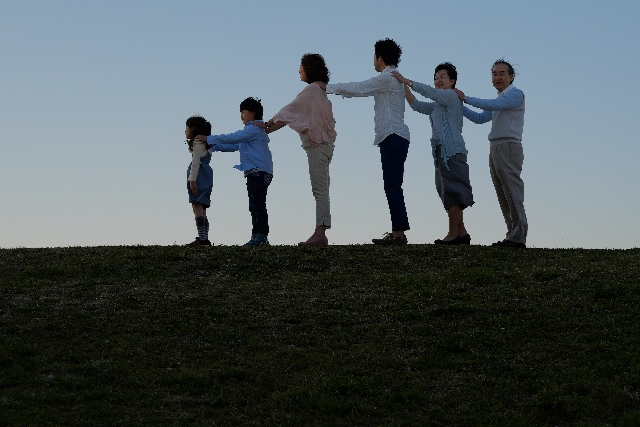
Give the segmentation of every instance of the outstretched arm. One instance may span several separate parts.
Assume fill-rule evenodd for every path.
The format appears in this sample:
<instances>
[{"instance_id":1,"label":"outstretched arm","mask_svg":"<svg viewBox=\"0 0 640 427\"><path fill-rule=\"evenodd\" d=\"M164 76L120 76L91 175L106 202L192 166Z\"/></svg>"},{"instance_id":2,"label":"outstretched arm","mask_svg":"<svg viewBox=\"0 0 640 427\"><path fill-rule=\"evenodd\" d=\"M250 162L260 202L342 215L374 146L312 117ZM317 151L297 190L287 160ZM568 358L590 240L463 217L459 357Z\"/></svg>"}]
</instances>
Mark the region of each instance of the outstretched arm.
<instances>
[{"instance_id":1,"label":"outstretched arm","mask_svg":"<svg viewBox=\"0 0 640 427\"><path fill-rule=\"evenodd\" d=\"M378 91L389 89L390 77L387 73L380 73L379 75L367 80L360 82L329 84L326 87L326 94L337 94L347 98L352 97L365 97L374 95Z\"/></svg>"},{"instance_id":2,"label":"outstretched arm","mask_svg":"<svg viewBox=\"0 0 640 427\"><path fill-rule=\"evenodd\" d=\"M287 125L287 123L282 121L274 122L272 117L266 124L266 128L265 129L267 134L271 133L278 130Z\"/></svg>"},{"instance_id":3,"label":"outstretched arm","mask_svg":"<svg viewBox=\"0 0 640 427\"><path fill-rule=\"evenodd\" d=\"M463 105L463 115L469 120L474 123L478 124L482 124L488 122L492 120L492 112L488 111L483 111L480 113L474 111Z\"/></svg>"},{"instance_id":4,"label":"outstretched arm","mask_svg":"<svg viewBox=\"0 0 640 427\"><path fill-rule=\"evenodd\" d=\"M521 105L524 101L524 93L517 89L513 89L503 95L493 99L483 99L466 96L463 101L468 104L481 109L489 111L498 111L515 108Z\"/></svg>"},{"instance_id":5,"label":"outstretched arm","mask_svg":"<svg viewBox=\"0 0 640 427\"><path fill-rule=\"evenodd\" d=\"M261 128L257 126L249 125L238 131L233 133L207 136L201 135L196 136L197 141L207 142L207 144L211 145L213 151L238 151L240 143L249 141L255 138L258 132L262 132Z\"/></svg>"},{"instance_id":6,"label":"outstretched arm","mask_svg":"<svg viewBox=\"0 0 640 427\"><path fill-rule=\"evenodd\" d=\"M405 88L408 87L426 97L431 99L440 104L446 106L459 101L451 93L444 90L434 88L428 85L410 80L404 77L398 71L394 71L390 74L399 81L405 84Z\"/></svg>"}]
</instances>

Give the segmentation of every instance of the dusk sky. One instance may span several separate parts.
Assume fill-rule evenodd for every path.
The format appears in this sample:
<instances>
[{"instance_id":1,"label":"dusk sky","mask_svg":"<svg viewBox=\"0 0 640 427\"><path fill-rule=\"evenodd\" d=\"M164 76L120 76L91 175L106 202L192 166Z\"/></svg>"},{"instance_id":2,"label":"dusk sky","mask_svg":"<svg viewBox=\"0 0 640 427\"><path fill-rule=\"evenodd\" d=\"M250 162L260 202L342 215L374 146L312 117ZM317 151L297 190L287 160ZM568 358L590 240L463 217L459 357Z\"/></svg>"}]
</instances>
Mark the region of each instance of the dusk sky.
<instances>
[{"instance_id":1,"label":"dusk sky","mask_svg":"<svg viewBox=\"0 0 640 427\"><path fill-rule=\"evenodd\" d=\"M204 115L212 124L214 133L230 133L242 128L238 104L249 95L262 99L267 120L305 87L297 73L303 53L322 53L331 72L331 83L359 81L374 77L373 46L377 39L394 38L403 48L399 71L410 79L433 85L433 69L443 61L453 62L460 75L456 86L472 97L494 98L490 69L495 59L504 58L516 66L515 86L525 92L524 164L525 204L529 225L528 247L630 248L639 246L640 165L640 4L636 1L393 1L108 1L25 1L2 1L0 24L0 239L1 248L117 245L186 244L197 235L186 191L186 170L191 158L184 141L184 121L193 114ZM338 134L331 172L332 229L327 232L330 244L361 244L392 230L383 189L379 150L373 146L373 98L344 99L330 95ZM287 127L270 135L275 175L267 197L272 244L294 244L309 237L316 222L305 154L297 134ZM447 216L434 188L429 119L407 107L405 120L412 133L404 187L411 230L407 232L409 243L431 243L447 233ZM472 244L489 244L503 239L506 229L489 174L488 161L490 124L478 125L465 121L462 134L466 141L475 205L464 212ZM209 217L213 244L245 244L252 231L244 177L232 167L239 162L239 153L214 153L212 164L215 180Z\"/></svg>"}]
</instances>

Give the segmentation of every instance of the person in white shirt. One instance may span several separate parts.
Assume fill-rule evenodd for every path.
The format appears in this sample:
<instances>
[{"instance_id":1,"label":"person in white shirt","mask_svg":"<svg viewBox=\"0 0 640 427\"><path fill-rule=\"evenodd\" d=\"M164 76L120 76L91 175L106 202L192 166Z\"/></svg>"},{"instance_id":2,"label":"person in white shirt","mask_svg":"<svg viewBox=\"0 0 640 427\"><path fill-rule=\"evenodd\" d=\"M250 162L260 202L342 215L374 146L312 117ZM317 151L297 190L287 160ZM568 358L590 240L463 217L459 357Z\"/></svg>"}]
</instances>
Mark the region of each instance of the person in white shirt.
<instances>
[{"instance_id":1,"label":"person in white shirt","mask_svg":"<svg viewBox=\"0 0 640 427\"><path fill-rule=\"evenodd\" d=\"M408 242L404 231L409 230L409 225L402 188L404 171L404 165L408 152L410 135L408 127L404 124L404 113L405 109L403 84L398 81L391 75L391 71L396 71L402 51L401 47L394 41L388 38L376 41L374 51L374 67L380 74L370 79L360 82L328 84L326 88L327 94L334 94L341 95L346 98L374 96L375 122L375 137L374 144L380 148L384 187L390 211L392 226L392 231L386 234L380 239L371 239L374 244L390 245L395 244L404 245Z\"/></svg>"}]
</instances>

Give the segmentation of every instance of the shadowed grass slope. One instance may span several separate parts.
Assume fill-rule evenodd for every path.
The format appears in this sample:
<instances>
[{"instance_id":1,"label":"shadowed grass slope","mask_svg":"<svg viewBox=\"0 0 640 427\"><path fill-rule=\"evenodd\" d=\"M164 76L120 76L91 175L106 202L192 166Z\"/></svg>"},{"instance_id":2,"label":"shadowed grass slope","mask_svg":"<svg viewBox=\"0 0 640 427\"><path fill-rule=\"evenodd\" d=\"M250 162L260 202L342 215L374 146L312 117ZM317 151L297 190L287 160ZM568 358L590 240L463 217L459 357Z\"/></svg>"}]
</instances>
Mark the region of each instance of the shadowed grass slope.
<instances>
[{"instance_id":1,"label":"shadowed grass slope","mask_svg":"<svg viewBox=\"0 0 640 427\"><path fill-rule=\"evenodd\" d=\"M275 247L259 248L110 247L0 250L0 425L120 425L443 426L640 426L640 250L508 250L484 247L437 247L433 246L377 247L369 245L320 248Z\"/></svg>"}]
</instances>

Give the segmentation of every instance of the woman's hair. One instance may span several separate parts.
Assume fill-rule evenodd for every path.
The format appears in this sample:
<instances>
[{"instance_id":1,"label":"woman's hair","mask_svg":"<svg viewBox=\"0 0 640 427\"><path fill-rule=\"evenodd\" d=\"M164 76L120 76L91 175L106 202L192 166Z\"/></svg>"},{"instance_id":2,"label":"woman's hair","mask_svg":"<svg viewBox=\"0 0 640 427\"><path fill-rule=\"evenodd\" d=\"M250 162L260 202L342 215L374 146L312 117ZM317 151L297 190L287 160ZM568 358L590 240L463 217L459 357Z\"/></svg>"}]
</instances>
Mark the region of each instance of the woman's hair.
<instances>
[{"instance_id":1,"label":"woman's hair","mask_svg":"<svg viewBox=\"0 0 640 427\"><path fill-rule=\"evenodd\" d=\"M304 70L306 78L305 82L309 84L320 80L326 84L329 82L330 74L323 57L319 54L305 53L301 59L301 64Z\"/></svg>"},{"instance_id":2,"label":"woman's hair","mask_svg":"<svg viewBox=\"0 0 640 427\"><path fill-rule=\"evenodd\" d=\"M509 75L514 76L514 78L516 74L514 69L512 65L503 58L499 58L501 59L496 60L492 66L492 72L493 70L493 69L496 65L503 64L507 66L508 68Z\"/></svg>"},{"instance_id":3,"label":"woman's hair","mask_svg":"<svg viewBox=\"0 0 640 427\"><path fill-rule=\"evenodd\" d=\"M400 57L402 53L402 48L393 40L388 38L386 39L377 41L374 46L374 52L377 57L381 57L385 64L397 67L400 61Z\"/></svg>"},{"instance_id":4,"label":"woman's hair","mask_svg":"<svg viewBox=\"0 0 640 427\"><path fill-rule=\"evenodd\" d=\"M261 99L250 97L242 101L240 105L240 111L245 110L251 112L255 114L255 120L263 120L263 107L261 103Z\"/></svg>"},{"instance_id":5,"label":"woman's hair","mask_svg":"<svg viewBox=\"0 0 640 427\"><path fill-rule=\"evenodd\" d=\"M434 78L437 73L442 70L446 70L448 77L452 80L454 80L453 86L455 89L455 83L457 82L458 74L455 66L447 61L436 66L434 73Z\"/></svg>"},{"instance_id":6,"label":"woman's hair","mask_svg":"<svg viewBox=\"0 0 640 427\"><path fill-rule=\"evenodd\" d=\"M207 120L200 116L192 116L186 120L186 126L191 129L195 129L192 134L194 136L187 141L190 153L193 151L193 143L196 135L204 135L208 136L211 135L211 124Z\"/></svg>"}]
</instances>

